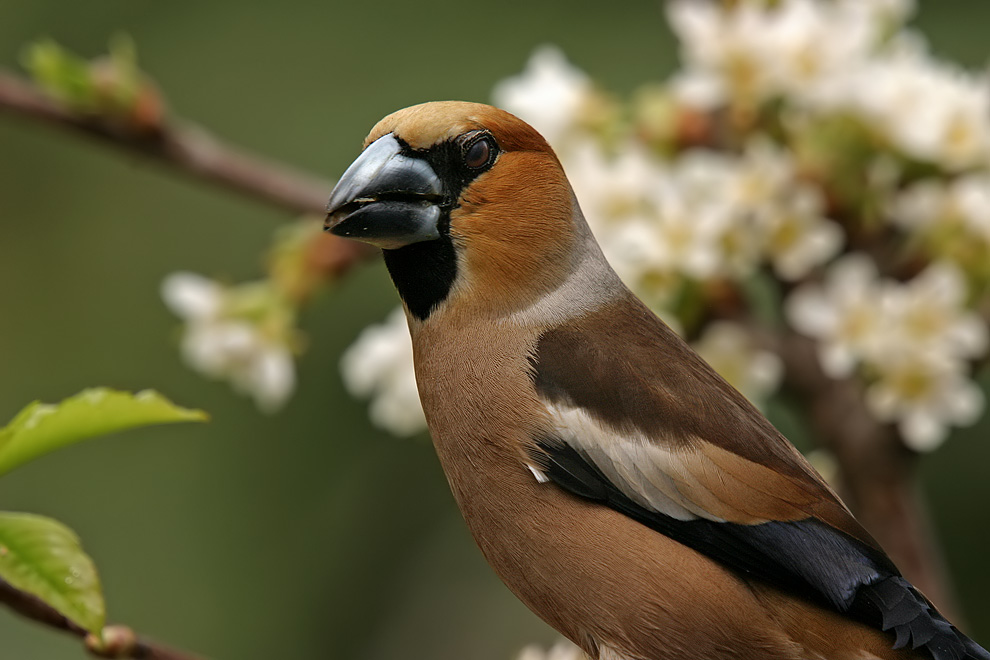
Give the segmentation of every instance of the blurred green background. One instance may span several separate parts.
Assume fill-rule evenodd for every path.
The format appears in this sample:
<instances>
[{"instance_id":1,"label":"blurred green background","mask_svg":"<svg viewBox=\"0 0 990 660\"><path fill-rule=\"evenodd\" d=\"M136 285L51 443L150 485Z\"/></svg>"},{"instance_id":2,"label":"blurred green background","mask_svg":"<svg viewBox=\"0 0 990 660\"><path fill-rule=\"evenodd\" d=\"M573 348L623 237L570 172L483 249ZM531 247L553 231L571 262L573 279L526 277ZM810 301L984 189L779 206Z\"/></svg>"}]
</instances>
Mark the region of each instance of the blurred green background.
<instances>
[{"instance_id":1,"label":"blurred green background","mask_svg":"<svg viewBox=\"0 0 990 660\"><path fill-rule=\"evenodd\" d=\"M42 512L74 526L101 568L112 620L210 657L245 660L279 658L409 658L507 660L526 642L555 640L555 635L512 597L486 566L459 518L427 438L397 440L370 427L364 407L343 392L336 359L364 326L380 320L397 301L381 265L363 268L310 308L302 321L310 339L297 394L284 412L265 418L224 384L207 382L181 365L176 347L178 323L159 302L159 282L170 271L186 269L236 281L260 275L259 256L285 215L236 196L174 177L149 165L66 135L0 114L0 423L32 399L58 400L90 385L159 389L181 404L205 408L214 416L211 425L156 428L73 448L25 467L0 481L0 509ZM278 3L12 0L0 3L0 66L14 67L23 44L46 35L87 56L102 53L111 34L125 30L137 40L141 65L157 79L176 113L199 121L234 142L334 178L355 156L365 133L380 117L400 107L435 99L488 100L493 82L519 71L535 45L554 42L604 87L622 93L672 72L676 52L657 2L570 3L528 0L494 3L390 1L347 3L282 0ZM924 482L973 635L990 644L990 574L985 546L990 518L988 423L957 434L924 464ZM990 2L924 1L917 21L939 52L973 66L985 65ZM53 660L84 657L77 643L0 612L0 659Z\"/></svg>"}]
</instances>

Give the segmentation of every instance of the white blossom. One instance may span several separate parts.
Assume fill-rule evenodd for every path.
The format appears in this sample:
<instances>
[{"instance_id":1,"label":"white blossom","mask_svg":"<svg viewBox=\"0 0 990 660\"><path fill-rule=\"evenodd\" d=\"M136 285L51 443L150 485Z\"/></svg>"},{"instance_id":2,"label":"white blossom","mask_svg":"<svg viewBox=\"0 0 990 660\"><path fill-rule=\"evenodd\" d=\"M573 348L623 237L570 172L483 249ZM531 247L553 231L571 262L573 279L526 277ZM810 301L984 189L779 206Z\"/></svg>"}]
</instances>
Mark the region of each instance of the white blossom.
<instances>
[{"instance_id":1,"label":"white blossom","mask_svg":"<svg viewBox=\"0 0 990 660\"><path fill-rule=\"evenodd\" d=\"M764 54L759 44L748 37L758 31L759 10L748 3L742 3L737 11L731 13L713 3L678 0L666 4L668 20L680 43L683 67L674 86L674 93L685 101L703 102L705 108L724 103L734 94L753 96L761 94L768 85L763 66ZM694 94L686 94L684 90L692 90Z\"/></svg>"},{"instance_id":2,"label":"white blossom","mask_svg":"<svg viewBox=\"0 0 990 660\"><path fill-rule=\"evenodd\" d=\"M702 110L714 110L725 104L729 95L723 80L713 72L704 69L700 67L687 65L684 69L675 72L668 83L672 98L687 107Z\"/></svg>"},{"instance_id":3,"label":"white blossom","mask_svg":"<svg viewBox=\"0 0 990 660\"><path fill-rule=\"evenodd\" d=\"M957 210L950 191L950 185L940 179L926 179L913 184L902 191L889 201L887 212L892 223L909 231L928 230L942 220L956 215Z\"/></svg>"},{"instance_id":4,"label":"white blossom","mask_svg":"<svg viewBox=\"0 0 990 660\"><path fill-rule=\"evenodd\" d=\"M889 204L888 214L893 223L909 231L932 231L951 223L957 223L970 236L990 245L990 173L983 171L963 175L947 181L941 179L929 178L916 182L899 193Z\"/></svg>"},{"instance_id":5,"label":"white blossom","mask_svg":"<svg viewBox=\"0 0 990 660\"><path fill-rule=\"evenodd\" d=\"M906 444L919 451L933 449L945 439L949 426L971 424L983 409L983 396L968 374L969 360L984 356L988 345L988 332L983 320L966 308L966 284L959 270L949 263L937 262L907 283L879 279L874 264L861 255L852 255L837 262L828 273L824 286L806 286L794 292L787 303L787 317L797 330L818 339L823 370L833 377L848 376L859 365L868 379L867 406L879 420L896 423Z\"/></svg>"},{"instance_id":6,"label":"white blossom","mask_svg":"<svg viewBox=\"0 0 990 660\"><path fill-rule=\"evenodd\" d=\"M214 281L197 274L188 272L176 272L169 275L163 282L161 291L164 302L175 313L183 318L206 318L218 316L220 312L223 300L223 287Z\"/></svg>"},{"instance_id":7,"label":"white blossom","mask_svg":"<svg viewBox=\"0 0 990 660\"><path fill-rule=\"evenodd\" d=\"M840 250L843 240L842 231L835 223L824 217L824 202L819 191L798 180L797 168L791 156L766 140L757 140L748 144L741 157L734 174L727 183L729 204L755 219L755 227L745 227L752 235L760 240L762 249L781 279L792 281L805 276L810 270L832 258ZM746 226L737 220L736 226Z\"/></svg>"},{"instance_id":8,"label":"white blossom","mask_svg":"<svg viewBox=\"0 0 990 660\"><path fill-rule=\"evenodd\" d=\"M791 325L800 332L819 341L819 358L823 369L831 378L849 377L865 355L871 355L885 339L888 329L878 311L884 296L883 285L872 261L864 255L854 254L842 258L831 266L822 285L805 285L792 292L785 304L785 313Z\"/></svg>"},{"instance_id":9,"label":"white blossom","mask_svg":"<svg viewBox=\"0 0 990 660\"><path fill-rule=\"evenodd\" d=\"M838 225L822 216L822 202L816 191L805 188L795 190L786 201L768 209L761 215L767 236L766 251L778 276L783 280L794 281L804 277L813 268L824 263L838 253L844 240L843 232Z\"/></svg>"},{"instance_id":10,"label":"white blossom","mask_svg":"<svg viewBox=\"0 0 990 660\"><path fill-rule=\"evenodd\" d=\"M249 354L244 356L244 363L231 371L232 384L239 392L252 396L260 409L265 412L272 413L282 408L288 400L295 388L295 369L292 353L286 346L273 342L262 342Z\"/></svg>"},{"instance_id":11,"label":"white blossom","mask_svg":"<svg viewBox=\"0 0 990 660\"><path fill-rule=\"evenodd\" d=\"M366 328L352 346L348 348L341 360L341 369L345 385L353 396L371 398L370 417L376 425L396 435L411 436L426 429L426 422L420 401L414 373L412 346L407 324L402 308L395 308L383 323Z\"/></svg>"},{"instance_id":12,"label":"white blossom","mask_svg":"<svg viewBox=\"0 0 990 660\"><path fill-rule=\"evenodd\" d=\"M752 402L759 406L779 388L783 372L782 362L776 354L758 348L744 328L732 322L718 321L707 326L702 336L692 347L724 378Z\"/></svg>"},{"instance_id":13,"label":"white blossom","mask_svg":"<svg viewBox=\"0 0 990 660\"><path fill-rule=\"evenodd\" d=\"M754 139L747 144L735 168L728 173L727 180L728 189L726 193L732 202L750 208L759 209L774 205L794 185L796 177L795 165L792 157L767 139Z\"/></svg>"},{"instance_id":14,"label":"white blossom","mask_svg":"<svg viewBox=\"0 0 990 660\"><path fill-rule=\"evenodd\" d=\"M742 277L752 272L761 257L762 237L755 227L754 218L732 195L732 187L739 171L739 161L737 157L703 149L695 149L687 152L672 163L665 185L651 191L651 199L659 217L656 231L660 249L676 270L692 278L701 280L718 276Z\"/></svg>"},{"instance_id":15,"label":"white blossom","mask_svg":"<svg viewBox=\"0 0 990 660\"><path fill-rule=\"evenodd\" d=\"M904 36L887 52L835 79L828 104L830 109L851 111L866 121L876 131L909 157L937 164L954 171L974 166L986 166L990 160L990 89L985 77L974 75L957 66L933 59L921 40Z\"/></svg>"},{"instance_id":16,"label":"white blossom","mask_svg":"<svg viewBox=\"0 0 990 660\"><path fill-rule=\"evenodd\" d=\"M988 341L987 327L980 316L966 308L967 293L965 280L957 268L948 262L936 262L908 283L885 287L882 305L877 311L887 327L884 340L869 358L882 366L904 360L906 356L921 353L934 354L949 360L962 360L978 358L986 354Z\"/></svg>"},{"instance_id":17,"label":"white blossom","mask_svg":"<svg viewBox=\"0 0 990 660\"><path fill-rule=\"evenodd\" d=\"M167 306L185 322L181 344L183 358L190 367L212 378L229 380L239 392L252 396L261 411L272 413L283 407L295 388L295 369L291 351L286 342L286 332L269 332L261 316L239 316L232 311L232 298L238 296L236 292L200 275L178 271L166 277L162 284L161 294Z\"/></svg>"},{"instance_id":18,"label":"white blossom","mask_svg":"<svg viewBox=\"0 0 990 660\"><path fill-rule=\"evenodd\" d=\"M975 422L983 410L984 402L982 391L968 376L964 363L939 354L905 353L901 360L887 364L877 380L867 390L867 404L877 419L888 422L896 422L904 442L915 451L929 451L937 447L945 440L950 425L966 426Z\"/></svg>"},{"instance_id":19,"label":"white blossom","mask_svg":"<svg viewBox=\"0 0 990 660\"><path fill-rule=\"evenodd\" d=\"M656 219L651 225L653 240L651 246L657 262L691 278L702 280L713 277L731 265L738 268L747 251L745 239L735 246L727 237L729 230L733 228L733 210L715 195L701 200L688 179L694 172L682 170L671 171L671 178L660 187L651 191L651 201L656 211ZM701 170L705 166L698 162L692 163L685 159L678 164ZM716 182L710 190L718 190Z\"/></svg>"},{"instance_id":20,"label":"white blossom","mask_svg":"<svg viewBox=\"0 0 990 660\"><path fill-rule=\"evenodd\" d=\"M990 173L984 171L959 177L953 181L950 187L952 203L968 232L986 243L990 243Z\"/></svg>"},{"instance_id":21,"label":"white blossom","mask_svg":"<svg viewBox=\"0 0 990 660\"><path fill-rule=\"evenodd\" d=\"M879 313L888 329L884 340L868 358L877 377L867 390L867 402L872 412L882 421L896 421L906 444L920 452L936 448L945 439L950 425L967 425L973 423L983 409L982 393L968 375L968 360L982 357L987 351L988 335L986 326L979 316L966 308L966 284L960 272L948 262L936 262L908 283L887 286Z\"/></svg>"},{"instance_id":22,"label":"white blossom","mask_svg":"<svg viewBox=\"0 0 990 660\"><path fill-rule=\"evenodd\" d=\"M649 212L648 201L651 192L664 184L666 174L662 163L652 156L640 145L632 141L622 145L614 156L607 154L598 142L588 137L573 139L561 155L565 171L588 222L593 230L604 230L609 224L619 220L634 218Z\"/></svg>"},{"instance_id":23,"label":"white blossom","mask_svg":"<svg viewBox=\"0 0 990 660\"><path fill-rule=\"evenodd\" d=\"M792 158L764 141L749 145L740 156L701 149L687 151L672 162L664 162L636 144L624 145L613 155L589 137L573 141L563 153L564 166L591 227L616 270L640 295L657 302L676 288L678 275L700 280L716 277L743 277L754 271L762 259L768 259L783 279L796 280L835 255L843 242L840 228L823 216L823 202L818 191L799 181Z\"/></svg>"},{"instance_id":24,"label":"white blossom","mask_svg":"<svg viewBox=\"0 0 990 660\"><path fill-rule=\"evenodd\" d=\"M551 45L544 45L535 50L529 60L523 73L499 82L493 92L494 104L518 116L539 131L552 146L556 147L564 135L574 124L581 108L591 91L591 84L586 74L571 64L559 48Z\"/></svg>"},{"instance_id":25,"label":"white blossom","mask_svg":"<svg viewBox=\"0 0 990 660\"><path fill-rule=\"evenodd\" d=\"M677 274L702 281L723 274L749 271L759 249L753 241L753 234L740 225L745 224L725 197L719 195L725 188L726 173L731 166L722 155L700 151L642 178L644 185L622 203L622 198L592 208L606 212L611 209L611 216L596 223L597 233L605 252L621 275L637 290L670 282L664 274ZM580 200L582 189L576 189Z\"/></svg>"},{"instance_id":26,"label":"white blossom","mask_svg":"<svg viewBox=\"0 0 990 660\"><path fill-rule=\"evenodd\" d=\"M977 76L957 66L932 58L922 37L905 29L887 38L913 12L913 3L902 0L789 0L777 3L739 2L730 6L692 0L677 0L668 4L668 18L681 43L683 67L670 83L674 96L687 105L707 109L735 101L751 104L777 99L819 113L850 112L858 116L895 148L912 158L939 164L954 171L987 164L990 157L990 86L985 76Z\"/></svg>"},{"instance_id":27,"label":"white blossom","mask_svg":"<svg viewBox=\"0 0 990 660\"><path fill-rule=\"evenodd\" d=\"M864 4L832 2L828 0L790 0L769 11L764 35L753 35L754 40L764 37L764 52L770 52L767 63L774 86L783 93L792 95L799 99L814 98L823 84L838 73L860 65L869 55L878 40L880 28L873 15Z\"/></svg>"},{"instance_id":28,"label":"white blossom","mask_svg":"<svg viewBox=\"0 0 990 660\"><path fill-rule=\"evenodd\" d=\"M608 259L622 279L639 293L653 302L662 301L676 283L673 274L681 261L691 263L706 262L703 268L710 271L714 267L712 250L690 238L704 233L703 223L696 225L686 220L682 235L674 239L682 250L674 259L668 242L661 234L664 230L660 220L661 210L657 208L658 191L670 189L669 175L663 163L634 143L624 145L615 156L608 155L597 141L586 138L573 140L561 153L565 170L588 222ZM689 244L695 244L697 250L692 250Z\"/></svg>"},{"instance_id":29,"label":"white blossom","mask_svg":"<svg viewBox=\"0 0 990 660\"><path fill-rule=\"evenodd\" d=\"M736 99L752 103L788 94L798 98L813 97L836 73L855 68L869 56L880 36L885 14L852 2L835 3L824 0L791 0L779 3L740 2L730 6L692 0L676 0L667 4L669 21L680 42L684 67L673 83L674 91L685 103L706 107Z\"/></svg>"}]
</instances>

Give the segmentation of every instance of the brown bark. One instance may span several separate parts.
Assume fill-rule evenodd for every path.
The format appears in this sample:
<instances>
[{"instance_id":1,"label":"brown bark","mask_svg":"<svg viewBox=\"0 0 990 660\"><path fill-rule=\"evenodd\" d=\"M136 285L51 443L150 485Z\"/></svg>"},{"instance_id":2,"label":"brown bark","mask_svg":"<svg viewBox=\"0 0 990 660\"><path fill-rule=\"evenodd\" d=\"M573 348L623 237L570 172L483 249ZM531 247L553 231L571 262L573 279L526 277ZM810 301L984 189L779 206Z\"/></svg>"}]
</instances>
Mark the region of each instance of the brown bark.
<instances>
[{"instance_id":1,"label":"brown bark","mask_svg":"<svg viewBox=\"0 0 990 660\"><path fill-rule=\"evenodd\" d=\"M0 70L0 110L91 137L110 146L143 156L196 179L210 182L298 214L308 213L322 215L333 186L332 182L259 157L224 143L204 129L191 124L165 120L157 126L134 126L107 117L74 113L51 100L30 83L12 74Z\"/></svg>"}]
</instances>

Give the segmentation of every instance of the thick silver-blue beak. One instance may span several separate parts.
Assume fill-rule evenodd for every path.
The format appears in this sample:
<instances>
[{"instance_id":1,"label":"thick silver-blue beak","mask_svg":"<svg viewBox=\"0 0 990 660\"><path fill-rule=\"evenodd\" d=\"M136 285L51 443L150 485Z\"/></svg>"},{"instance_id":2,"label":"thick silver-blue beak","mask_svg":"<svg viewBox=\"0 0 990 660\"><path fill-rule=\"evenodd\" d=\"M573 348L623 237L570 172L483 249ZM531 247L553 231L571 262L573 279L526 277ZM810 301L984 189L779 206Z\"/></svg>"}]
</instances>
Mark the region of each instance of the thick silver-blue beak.
<instances>
[{"instance_id":1,"label":"thick silver-blue beak","mask_svg":"<svg viewBox=\"0 0 990 660\"><path fill-rule=\"evenodd\" d=\"M328 203L325 229L337 235L365 242L384 249L396 249L410 244L440 238L438 224L441 214L440 204L443 198L442 182L426 160L403 154L400 142L390 133L370 144L344 173L332 193Z\"/></svg>"}]
</instances>

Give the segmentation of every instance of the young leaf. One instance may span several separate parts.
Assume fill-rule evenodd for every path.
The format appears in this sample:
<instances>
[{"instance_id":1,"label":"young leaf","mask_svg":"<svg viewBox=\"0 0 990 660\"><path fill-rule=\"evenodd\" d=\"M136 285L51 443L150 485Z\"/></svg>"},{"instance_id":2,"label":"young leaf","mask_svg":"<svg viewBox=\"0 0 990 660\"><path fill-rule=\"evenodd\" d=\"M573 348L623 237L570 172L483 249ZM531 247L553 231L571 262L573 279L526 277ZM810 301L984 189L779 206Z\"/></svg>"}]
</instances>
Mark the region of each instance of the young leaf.
<instances>
[{"instance_id":1,"label":"young leaf","mask_svg":"<svg viewBox=\"0 0 990 660\"><path fill-rule=\"evenodd\" d=\"M78 112L96 112L96 90L87 61L66 50L52 39L43 39L29 45L22 54L22 61L40 87L50 96L67 107Z\"/></svg>"},{"instance_id":2,"label":"young leaf","mask_svg":"<svg viewBox=\"0 0 990 660\"><path fill-rule=\"evenodd\" d=\"M105 605L99 580L93 561L83 552L78 538L71 530L55 520L31 514L0 512L0 577L16 589L34 595L75 623L98 636L105 625Z\"/></svg>"},{"instance_id":3,"label":"young leaf","mask_svg":"<svg viewBox=\"0 0 990 660\"><path fill-rule=\"evenodd\" d=\"M62 447L94 437L132 428L157 424L191 421L204 421L209 417L202 411L179 407L155 391L145 390L135 394L103 388L86 389L58 404L30 403L5 427L0 430L0 475L5 473L31 460Z\"/></svg>"}]
</instances>

